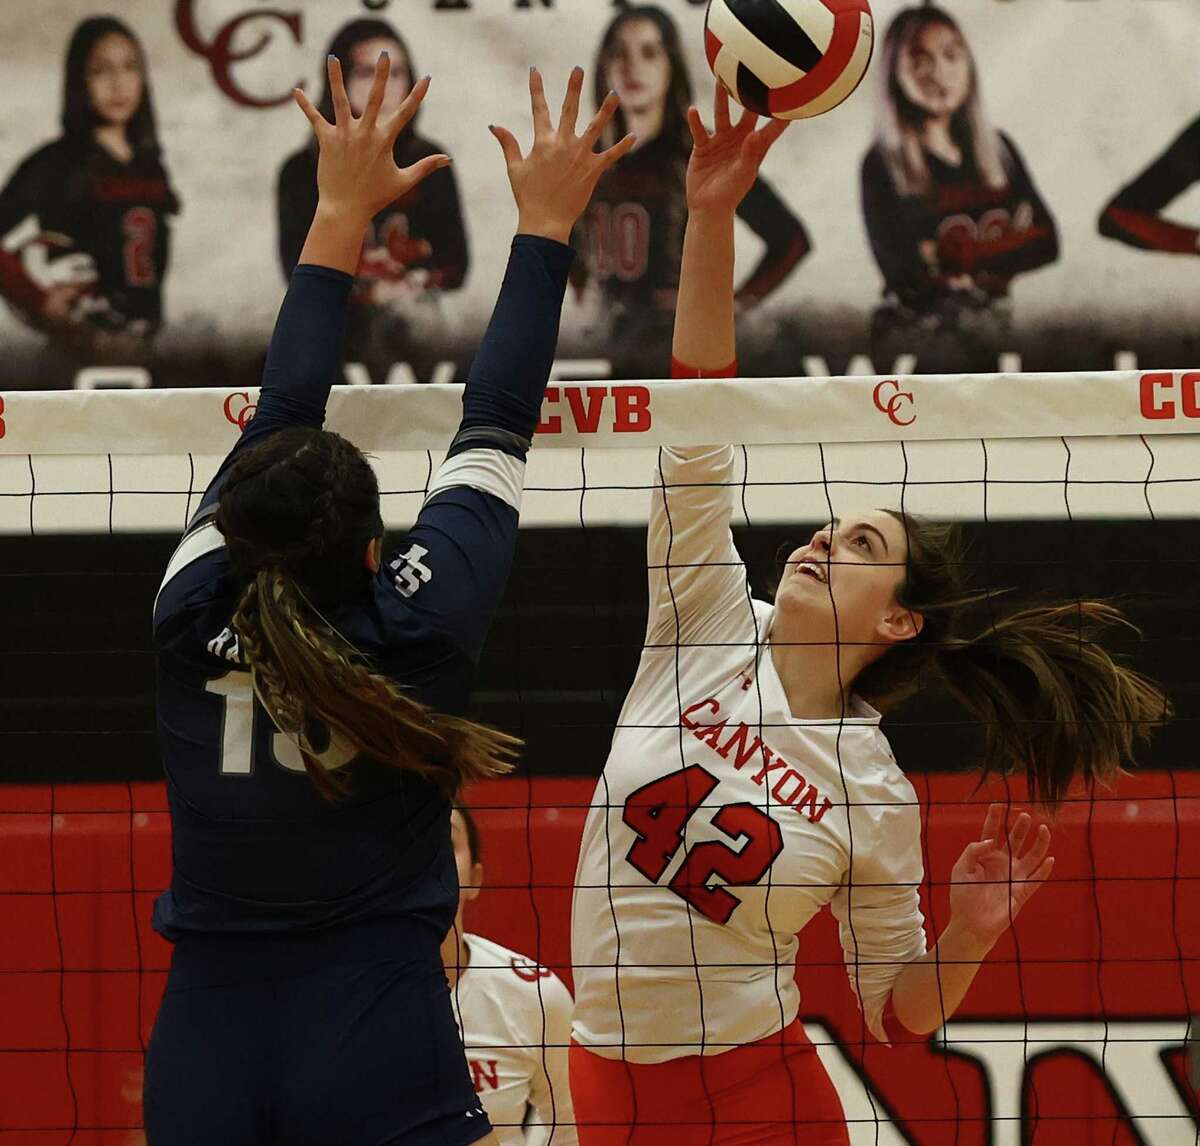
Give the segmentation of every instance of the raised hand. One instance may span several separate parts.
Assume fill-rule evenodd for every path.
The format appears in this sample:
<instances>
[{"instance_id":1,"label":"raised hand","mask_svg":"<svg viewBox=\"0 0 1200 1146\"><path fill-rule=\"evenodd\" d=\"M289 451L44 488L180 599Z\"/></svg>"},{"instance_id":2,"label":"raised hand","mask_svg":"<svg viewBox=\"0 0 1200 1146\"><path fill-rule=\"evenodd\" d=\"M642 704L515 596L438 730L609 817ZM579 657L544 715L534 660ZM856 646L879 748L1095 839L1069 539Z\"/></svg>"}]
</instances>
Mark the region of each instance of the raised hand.
<instances>
[{"instance_id":1,"label":"raised hand","mask_svg":"<svg viewBox=\"0 0 1200 1146\"><path fill-rule=\"evenodd\" d=\"M393 115L379 119L391 62L384 52L377 62L373 84L361 118L353 115L344 85L341 66L336 57L329 57L328 72L335 116L331 125L314 106L302 90L294 90L294 98L311 123L319 145L318 173L319 210L343 213L365 226L376 213L406 194L432 172L451 163L444 153L427 157L404 169L397 167L393 153L396 138L414 116L429 88L429 77L422 77Z\"/></svg>"},{"instance_id":2,"label":"raised hand","mask_svg":"<svg viewBox=\"0 0 1200 1146\"><path fill-rule=\"evenodd\" d=\"M492 125L489 129L501 145L519 215L518 231L567 242L574 225L586 207L601 175L634 147L636 140L632 134L598 154L594 148L620 102L611 92L581 135L575 135L584 76L582 68L573 69L557 126L552 121L540 72L532 68L529 81L535 142L527 155L523 155L516 138L506 128Z\"/></svg>"},{"instance_id":3,"label":"raised hand","mask_svg":"<svg viewBox=\"0 0 1200 1146\"><path fill-rule=\"evenodd\" d=\"M746 109L736 124L731 123L729 94L723 84L718 81L714 102L714 131L711 135L704 126L696 107L689 108L688 120L693 142L693 148L688 167L686 189L689 212L733 212L754 184L759 168L769 149L787 128L789 122L773 119L757 130L758 116Z\"/></svg>"},{"instance_id":4,"label":"raised hand","mask_svg":"<svg viewBox=\"0 0 1200 1146\"><path fill-rule=\"evenodd\" d=\"M966 847L952 870L950 900L952 922L990 947L1004 932L1049 876L1055 861L1047 855L1051 833L1045 823L1038 827L1026 851L1033 819L1026 812L1018 815L1007 839L1003 838L1004 810L1000 804L992 804L988 809L980 839Z\"/></svg>"}]
</instances>

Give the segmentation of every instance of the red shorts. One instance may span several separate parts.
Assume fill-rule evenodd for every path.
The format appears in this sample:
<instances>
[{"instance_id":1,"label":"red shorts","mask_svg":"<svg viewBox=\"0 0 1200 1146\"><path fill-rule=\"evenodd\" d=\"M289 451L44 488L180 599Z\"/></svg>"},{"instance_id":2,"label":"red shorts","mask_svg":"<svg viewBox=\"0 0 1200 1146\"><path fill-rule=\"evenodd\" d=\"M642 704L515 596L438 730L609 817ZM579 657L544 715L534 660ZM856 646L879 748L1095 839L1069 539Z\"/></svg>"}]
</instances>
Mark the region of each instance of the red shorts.
<instances>
[{"instance_id":1,"label":"red shorts","mask_svg":"<svg viewBox=\"0 0 1200 1146\"><path fill-rule=\"evenodd\" d=\"M850 1146L845 1117L837 1092L798 1020L772 1037L717 1055L683 1057L658 1064L641 1064L603 1058L574 1043L570 1047L570 1082L580 1146Z\"/></svg>"}]
</instances>

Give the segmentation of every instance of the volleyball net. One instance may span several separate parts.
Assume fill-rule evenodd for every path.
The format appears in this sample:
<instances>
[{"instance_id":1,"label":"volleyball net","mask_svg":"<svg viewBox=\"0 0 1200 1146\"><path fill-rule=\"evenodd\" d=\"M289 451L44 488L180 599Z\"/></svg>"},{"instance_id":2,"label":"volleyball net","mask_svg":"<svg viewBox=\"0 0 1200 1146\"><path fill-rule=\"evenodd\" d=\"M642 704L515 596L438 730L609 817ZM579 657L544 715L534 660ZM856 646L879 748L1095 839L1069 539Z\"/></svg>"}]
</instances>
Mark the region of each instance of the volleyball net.
<instances>
[{"instance_id":1,"label":"volleyball net","mask_svg":"<svg viewBox=\"0 0 1200 1146\"><path fill-rule=\"evenodd\" d=\"M797 969L804 1022L838 1088L856 1146L1200 1144L1200 1108L1189 1068L1188 1019L1200 1013L1200 691L1194 662L1200 636L1200 373L1142 373L551 384L528 467L522 534L509 593L480 668L475 713L527 740L522 773L469 792L484 846L484 886L467 927L532 957L570 983L569 909L582 821L640 650L645 618L644 526L658 445L737 444L735 535L758 594L768 591L778 549L849 510L882 506L963 524L974 581L1029 597L1115 599L1140 627L1120 650L1171 694L1177 716L1157 734L1140 770L1106 789L1076 791L1055 826L1055 873L989 958L959 1013L935 1035L882 1048L864 1036L831 920L822 915L802 935ZM141 1063L169 963L169 948L149 929L150 905L169 880L169 828L154 747L150 609L167 556L219 463L254 413L255 391L213 390L2 394L0 402L0 597L5 684L0 713L0 1046L0 1145L139 1142ZM979 740L961 712L923 692L884 725L923 806L926 924L932 940L948 919L948 872L993 799L1022 803L1019 779L979 784L969 768ZM411 524L460 417L460 387L336 388L327 423L373 456L389 531Z\"/></svg>"}]
</instances>

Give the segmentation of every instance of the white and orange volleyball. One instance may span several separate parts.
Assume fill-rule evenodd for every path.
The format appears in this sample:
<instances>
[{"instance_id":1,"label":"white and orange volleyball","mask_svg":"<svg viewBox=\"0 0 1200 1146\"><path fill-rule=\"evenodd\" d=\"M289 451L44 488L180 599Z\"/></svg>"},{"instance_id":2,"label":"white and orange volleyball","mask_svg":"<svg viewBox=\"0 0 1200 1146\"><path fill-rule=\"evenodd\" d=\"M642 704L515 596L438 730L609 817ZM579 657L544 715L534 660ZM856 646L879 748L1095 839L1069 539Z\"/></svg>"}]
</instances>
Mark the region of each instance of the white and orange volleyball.
<instances>
[{"instance_id":1,"label":"white and orange volleyball","mask_svg":"<svg viewBox=\"0 0 1200 1146\"><path fill-rule=\"evenodd\" d=\"M867 0L710 0L705 27L706 55L713 72L739 104L759 114L781 119L809 118L831 110L851 95L867 72L874 41L873 17Z\"/></svg>"}]
</instances>

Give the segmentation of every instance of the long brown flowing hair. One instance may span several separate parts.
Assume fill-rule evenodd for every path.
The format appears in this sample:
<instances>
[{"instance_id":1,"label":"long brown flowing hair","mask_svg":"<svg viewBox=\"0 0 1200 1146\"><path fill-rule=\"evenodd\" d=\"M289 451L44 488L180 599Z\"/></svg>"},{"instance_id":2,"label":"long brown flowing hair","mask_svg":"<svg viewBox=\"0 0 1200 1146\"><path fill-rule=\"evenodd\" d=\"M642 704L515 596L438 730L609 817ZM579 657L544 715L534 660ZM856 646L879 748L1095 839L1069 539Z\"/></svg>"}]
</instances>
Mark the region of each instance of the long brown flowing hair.
<instances>
[{"instance_id":1,"label":"long brown flowing hair","mask_svg":"<svg viewBox=\"0 0 1200 1146\"><path fill-rule=\"evenodd\" d=\"M693 96L692 85L685 58L678 26L666 11L654 4L638 4L623 9L606 28L598 48L593 73L593 96L596 109L601 106L610 89L605 78L609 60L616 50L617 36L622 27L633 20L648 20L658 28L669 63L671 74L663 116L662 135L685 159L690 155L692 144L687 115ZM627 121L622 110L618 107L606 128L602 145L609 148L628 133Z\"/></svg>"},{"instance_id":2,"label":"long brown flowing hair","mask_svg":"<svg viewBox=\"0 0 1200 1146\"><path fill-rule=\"evenodd\" d=\"M893 646L857 676L854 691L885 712L933 681L940 684L980 722L984 736L983 774L1024 772L1031 798L1051 810L1058 809L1075 780L1108 782L1133 762L1135 748L1172 714L1172 704L1156 684L1121 662L1105 645L1115 630L1138 631L1116 607L1103 601L1084 600L1002 609L996 607L1008 595L970 589L965 580L965 549L957 526L892 512L905 529L908 545L905 576L896 592L896 600L924 621L917 636ZM965 631L965 617L984 604L990 616L986 622Z\"/></svg>"},{"instance_id":3,"label":"long brown flowing hair","mask_svg":"<svg viewBox=\"0 0 1200 1146\"><path fill-rule=\"evenodd\" d=\"M368 460L355 446L333 432L295 427L275 433L235 461L221 493L216 523L225 538L232 567L247 582L231 622L259 700L279 729L299 743L308 775L321 794L332 800L346 793L349 784L321 762L320 756L335 747L343 757L364 756L426 777L450 797L466 782L508 773L521 743L517 738L463 718L437 713L412 698L401 685L378 673L327 619L325 614L366 594L370 575L363 561L369 543L383 534L377 480Z\"/></svg>"},{"instance_id":4,"label":"long brown flowing hair","mask_svg":"<svg viewBox=\"0 0 1200 1146\"><path fill-rule=\"evenodd\" d=\"M959 146L973 158L978 173L988 187L999 190L1007 185L1006 150L1002 139L987 117L983 102L975 57L957 22L946 10L931 4L903 9L893 20L884 37L881 70L883 89L877 118L876 140L896 190L901 196L922 196L930 191L930 174L917 131L926 113L911 103L901 88L898 77L900 59L923 30L934 25L943 25L958 36L970 61L970 89L963 105L952 117L951 132Z\"/></svg>"}]
</instances>

